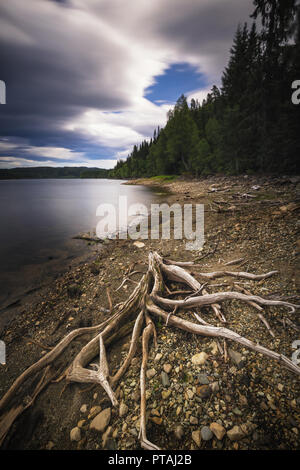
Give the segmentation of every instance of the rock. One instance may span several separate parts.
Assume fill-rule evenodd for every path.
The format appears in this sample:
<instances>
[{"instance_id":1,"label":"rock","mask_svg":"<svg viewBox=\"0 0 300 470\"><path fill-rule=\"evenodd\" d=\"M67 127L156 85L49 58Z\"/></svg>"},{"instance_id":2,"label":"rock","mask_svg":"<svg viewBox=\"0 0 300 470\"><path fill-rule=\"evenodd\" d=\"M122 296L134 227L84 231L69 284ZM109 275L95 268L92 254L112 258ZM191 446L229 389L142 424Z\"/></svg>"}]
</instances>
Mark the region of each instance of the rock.
<instances>
[{"instance_id":1,"label":"rock","mask_svg":"<svg viewBox=\"0 0 300 470\"><path fill-rule=\"evenodd\" d=\"M136 402L139 402L140 400L140 392L137 390L135 390L131 395L132 399Z\"/></svg>"},{"instance_id":2,"label":"rock","mask_svg":"<svg viewBox=\"0 0 300 470\"><path fill-rule=\"evenodd\" d=\"M222 440L226 432L225 428L221 425L218 423L214 422L210 424L210 428L213 433L217 438L218 440Z\"/></svg>"},{"instance_id":3,"label":"rock","mask_svg":"<svg viewBox=\"0 0 300 470\"><path fill-rule=\"evenodd\" d=\"M212 431L211 430L208 426L203 426L201 429L201 437L204 441L208 441L212 439L213 435Z\"/></svg>"},{"instance_id":4,"label":"rock","mask_svg":"<svg viewBox=\"0 0 300 470\"><path fill-rule=\"evenodd\" d=\"M166 387L170 386L170 383L168 375L166 372L162 371L161 375L162 383L163 386Z\"/></svg>"},{"instance_id":5,"label":"rock","mask_svg":"<svg viewBox=\"0 0 300 470\"><path fill-rule=\"evenodd\" d=\"M80 409L81 414L82 413L86 413L87 411L87 405L85 404L83 404Z\"/></svg>"},{"instance_id":6,"label":"rock","mask_svg":"<svg viewBox=\"0 0 300 470\"><path fill-rule=\"evenodd\" d=\"M295 203L292 202L287 205L279 207L279 210L284 213L288 212L293 211L299 208L299 204Z\"/></svg>"},{"instance_id":7,"label":"rock","mask_svg":"<svg viewBox=\"0 0 300 470\"><path fill-rule=\"evenodd\" d=\"M239 369L243 367L244 365L242 357L242 355L238 352L231 349L229 349L228 352L231 359L234 364L238 366Z\"/></svg>"},{"instance_id":8,"label":"rock","mask_svg":"<svg viewBox=\"0 0 300 470\"><path fill-rule=\"evenodd\" d=\"M193 399L194 395L194 392L190 389L189 388L186 392L186 398L190 400Z\"/></svg>"},{"instance_id":9,"label":"rock","mask_svg":"<svg viewBox=\"0 0 300 470\"><path fill-rule=\"evenodd\" d=\"M195 365L203 365L206 361L208 357L208 355L204 352L202 352L197 354L192 357L192 363Z\"/></svg>"},{"instance_id":10,"label":"rock","mask_svg":"<svg viewBox=\"0 0 300 470\"><path fill-rule=\"evenodd\" d=\"M150 418L152 422L153 422L158 425L161 425L162 423L162 418L157 416L152 417Z\"/></svg>"},{"instance_id":11,"label":"rock","mask_svg":"<svg viewBox=\"0 0 300 470\"><path fill-rule=\"evenodd\" d=\"M211 349L212 354L215 355L218 353L218 347L216 342L214 340L209 346Z\"/></svg>"},{"instance_id":12,"label":"rock","mask_svg":"<svg viewBox=\"0 0 300 470\"><path fill-rule=\"evenodd\" d=\"M83 427L86 422L86 421L87 420L83 419L81 420L77 423L77 425L80 429L81 428Z\"/></svg>"},{"instance_id":13,"label":"rock","mask_svg":"<svg viewBox=\"0 0 300 470\"><path fill-rule=\"evenodd\" d=\"M46 445L46 450L52 450L54 446L54 443L51 441L49 441Z\"/></svg>"},{"instance_id":14,"label":"rock","mask_svg":"<svg viewBox=\"0 0 300 470\"><path fill-rule=\"evenodd\" d=\"M124 417L128 412L128 407L123 401L120 405L119 410L119 415L120 417Z\"/></svg>"},{"instance_id":15,"label":"rock","mask_svg":"<svg viewBox=\"0 0 300 470\"><path fill-rule=\"evenodd\" d=\"M236 407L232 410L235 415L240 416L242 415L242 412Z\"/></svg>"},{"instance_id":16,"label":"rock","mask_svg":"<svg viewBox=\"0 0 300 470\"><path fill-rule=\"evenodd\" d=\"M278 386L277 385L279 391L282 392L283 392L284 386L283 385L279 383Z\"/></svg>"},{"instance_id":17,"label":"rock","mask_svg":"<svg viewBox=\"0 0 300 470\"><path fill-rule=\"evenodd\" d=\"M181 440L183 438L184 432L183 427L181 425L177 425L175 428L174 432L177 439Z\"/></svg>"},{"instance_id":18,"label":"rock","mask_svg":"<svg viewBox=\"0 0 300 470\"><path fill-rule=\"evenodd\" d=\"M104 433L103 432L102 439L102 447L105 448L107 441L110 436L112 431L112 427L110 425Z\"/></svg>"},{"instance_id":19,"label":"rock","mask_svg":"<svg viewBox=\"0 0 300 470\"><path fill-rule=\"evenodd\" d=\"M100 407L102 406L95 406L91 408L88 416L88 419L93 419L96 415L100 413L102 408Z\"/></svg>"},{"instance_id":20,"label":"rock","mask_svg":"<svg viewBox=\"0 0 300 470\"><path fill-rule=\"evenodd\" d=\"M117 444L115 439L113 438L108 438L106 444L106 448L107 450L111 450L112 451L117 450Z\"/></svg>"},{"instance_id":21,"label":"rock","mask_svg":"<svg viewBox=\"0 0 300 470\"><path fill-rule=\"evenodd\" d=\"M203 399L206 398L208 398L211 394L211 390L210 386L206 385L204 385L196 387L196 392L199 397Z\"/></svg>"},{"instance_id":22,"label":"rock","mask_svg":"<svg viewBox=\"0 0 300 470\"><path fill-rule=\"evenodd\" d=\"M218 381L216 381L212 383L211 384L210 386L212 393L217 393L220 389Z\"/></svg>"},{"instance_id":23,"label":"rock","mask_svg":"<svg viewBox=\"0 0 300 470\"><path fill-rule=\"evenodd\" d=\"M132 244L138 248L142 248L145 247L145 243L138 241L136 241Z\"/></svg>"},{"instance_id":24,"label":"rock","mask_svg":"<svg viewBox=\"0 0 300 470\"><path fill-rule=\"evenodd\" d=\"M162 357L162 354L161 353L157 353L154 359L155 362L159 362Z\"/></svg>"},{"instance_id":25,"label":"rock","mask_svg":"<svg viewBox=\"0 0 300 470\"><path fill-rule=\"evenodd\" d=\"M148 379L150 379L154 377L156 373L156 371L153 367L152 369L148 369L146 372L146 375Z\"/></svg>"},{"instance_id":26,"label":"rock","mask_svg":"<svg viewBox=\"0 0 300 470\"><path fill-rule=\"evenodd\" d=\"M95 431L101 432L105 431L110 421L111 417L111 408L106 408L94 418L90 425L90 429L97 430Z\"/></svg>"},{"instance_id":27,"label":"rock","mask_svg":"<svg viewBox=\"0 0 300 470\"><path fill-rule=\"evenodd\" d=\"M172 369L172 365L170 364L164 364L163 367L164 371L168 374L170 373Z\"/></svg>"},{"instance_id":28,"label":"rock","mask_svg":"<svg viewBox=\"0 0 300 470\"><path fill-rule=\"evenodd\" d=\"M241 395L239 397L239 403L240 401L241 405L246 406L248 405L248 401L246 397L247 396Z\"/></svg>"},{"instance_id":29,"label":"rock","mask_svg":"<svg viewBox=\"0 0 300 470\"><path fill-rule=\"evenodd\" d=\"M73 428L70 432L70 440L73 441L79 442L81 438L81 432L79 428L77 427Z\"/></svg>"},{"instance_id":30,"label":"rock","mask_svg":"<svg viewBox=\"0 0 300 470\"><path fill-rule=\"evenodd\" d=\"M231 430L227 431L227 435L230 440L232 441L236 441L240 440L245 437L246 434L243 431L241 427L242 426L234 426Z\"/></svg>"},{"instance_id":31,"label":"rock","mask_svg":"<svg viewBox=\"0 0 300 470\"><path fill-rule=\"evenodd\" d=\"M190 418L190 424L193 425L197 425L198 423L198 419L196 417L192 416Z\"/></svg>"},{"instance_id":32,"label":"rock","mask_svg":"<svg viewBox=\"0 0 300 470\"><path fill-rule=\"evenodd\" d=\"M201 441L201 435L200 430L197 430L192 432L192 438L195 443L198 446L196 447L200 447Z\"/></svg>"},{"instance_id":33,"label":"rock","mask_svg":"<svg viewBox=\"0 0 300 470\"><path fill-rule=\"evenodd\" d=\"M161 394L163 399L167 399L170 395L171 394L171 390L163 390Z\"/></svg>"},{"instance_id":34,"label":"rock","mask_svg":"<svg viewBox=\"0 0 300 470\"><path fill-rule=\"evenodd\" d=\"M202 385L208 385L209 383L209 381L206 374L199 374L198 377L198 382Z\"/></svg>"}]
</instances>

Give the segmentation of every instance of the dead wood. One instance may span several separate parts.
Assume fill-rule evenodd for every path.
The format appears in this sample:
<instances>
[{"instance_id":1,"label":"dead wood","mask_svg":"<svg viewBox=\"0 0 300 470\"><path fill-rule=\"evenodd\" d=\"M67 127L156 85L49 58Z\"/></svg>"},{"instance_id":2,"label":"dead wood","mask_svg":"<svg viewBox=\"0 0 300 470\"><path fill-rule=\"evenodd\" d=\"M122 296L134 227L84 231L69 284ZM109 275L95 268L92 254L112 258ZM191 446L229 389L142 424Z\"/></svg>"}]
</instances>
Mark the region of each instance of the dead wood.
<instances>
[{"instance_id":1,"label":"dead wood","mask_svg":"<svg viewBox=\"0 0 300 470\"><path fill-rule=\"evenodd\" d=\"M200 307L211 307L220 323L230 322L229 317L226 321L221 309L222 302L234 300L246 303L255 308L257 314L272 335L272 330L261 312L264 307L283 307L295 312L300 306L281 299L268 299L252 294L235 283L236 291L216 292L212 294L208 292L210 280L222 277L232 277L256 281L265 279L276 274L277 270L262 274L255 274L244 272L221 271L208 273L197 273L198 277L204 279L206 283L202 284L185 268L198 266L191 262L180 262L162 258L157 252L149 253L148 269L125 302L113 306L108 288L106 292L110 309L109 318L104 322L93 327L77 329L67 335L37 362L32 365L19 376L0 400L0 444L3 443L13 423L24 410L33 404L36 397L51 381L58 374L55 370L55 362L75 338L87 334L92 336L78 352L71 364L64 363L64 374L60 377L65 379L67 383L76 382L102 386L114 407L119 404L115 391L117 384L128 368L136 352L138 340L142 334L142 361L140 375L141 404L140 409L140 438L141 446L146 449L158 450L158 446L147 439L146 428L146 371L150 338L156 343L155 319L162 319L166 325L194 334L216 338L219 350L227 361L227 341L233 341L278 362L290 372L300 375L300 367L283 355L254 342L223 326L213 326L203 319L199 312ZM105 349L122 337L126 336L132 332L129 351L116 373L111 377ZM191 313L197 322L190 321L180 316L181 312ZM178 290L170 292L170 284L178 283ZM220 287L225 284L212 284L211 287ZM221 347L219 339L223 339L225 347ZM291 325L291 320L285 322ZM177 296L186 298L172 298Z\"/></svg>"}]
</instances>

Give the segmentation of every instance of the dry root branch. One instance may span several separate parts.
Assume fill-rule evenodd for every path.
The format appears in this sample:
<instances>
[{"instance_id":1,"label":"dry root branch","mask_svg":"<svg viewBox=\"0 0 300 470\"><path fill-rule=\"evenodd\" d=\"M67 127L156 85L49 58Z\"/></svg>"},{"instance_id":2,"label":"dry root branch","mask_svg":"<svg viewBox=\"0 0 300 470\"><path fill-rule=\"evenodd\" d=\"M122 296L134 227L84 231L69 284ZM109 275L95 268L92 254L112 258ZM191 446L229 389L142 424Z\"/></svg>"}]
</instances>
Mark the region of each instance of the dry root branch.
<instances>
[{"instance_id":1,"label":"dry root branch","mask_svg":"<svg viewBox=\"0 0 300 470\"><path fill-rule=\"evenodd\" d=\"M258 316L272 336L275 336L269 324L262 313L263 307L286 307L293 313L299 306L283 300L267 299L250 293L234 282L236 291L209 293L207 289L227 284L209 284L210 280L223 277L230 277L254 280L263 280L277 273L277 271L257 275L246 272L223 271L197 274L206 283L202 284L185 269L200 266L189 262L180 262L163 259L158 253L150 253L148 269L126 301L114 307L108 290L107 295L110 311L110 318L98 325L88 328L80 328L68 334L48 353L22 373L0 400L0 446L4 442L13 423L23 411L33 404L38 395L58 373L55 369L55 362L62 354L74 339L86 334L94 335L79 352L71 364L65 364L65 372L62 377L66 378L66 383L75 382L99 385L105 390L113 406L118 406L115 390L119 381L126 371L135 355L139 338L142 334L142 360L140 374L140 390L141 394L140 415L140 440L142 448L154 450L160 449L146 438L146 373L149 344L152 337L156 346L156 331L153 319L160 318L168 325L195 334L217 338L218 349L227 361L227 347L226 340L237 342L243 346L278 361L283 367L300 376L300 368L285 356L256 343L223 326L227 322L221 307L222 301L235 300L245 302L255 309ZM132 330L132 335L129 351L117 372L111 377L105 349L118 339L128 335ZM199 309L210 306L222 326L213 326L200 316ZM185 320L178 315L179 310L189 310L196 322ZM170 290L171 284L179 283L178 290ZM182 300L173 297L186 295ZM219 342L223 339L224 348ZM98 362L93 362L98 357Z\"/></svg>"}]
</instances>

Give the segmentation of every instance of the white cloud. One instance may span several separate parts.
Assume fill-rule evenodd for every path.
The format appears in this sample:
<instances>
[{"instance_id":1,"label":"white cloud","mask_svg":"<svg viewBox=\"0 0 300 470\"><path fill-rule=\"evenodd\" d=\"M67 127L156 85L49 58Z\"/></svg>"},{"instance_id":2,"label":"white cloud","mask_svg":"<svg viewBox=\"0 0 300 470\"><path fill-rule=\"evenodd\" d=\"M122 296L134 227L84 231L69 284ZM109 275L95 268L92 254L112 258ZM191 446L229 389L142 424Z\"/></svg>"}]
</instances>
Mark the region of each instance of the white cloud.
<instances>
[{"instance_id":1,"label":"white cloud","mask_svg":"<svg viewBox=\"0 0 300 470\"><path fill-rule=\"evenodd\" d=\"M35 144L34 138L40 139L38 124L42 126L43 135L47 136L47 129L51 128L52 134L67 131L66 138L72 139L72 134L116 151L116 159L125 157L134 145L151 136L155 127L165 125L167 112L173 104L158 100L154 104L145 98L145 90L155 82L155 77L162 74L173 63L187 63L195 66L205 77L208 88L191 92L188 98L194 97L202 101L213 84L219 84L221 73L226 63L234 32L239 21L246 21L253 8L251 0L156 0L69 0L66 5L50 0L25 0L10 0L1 3L0 34L9 52L9 45L13 53L9 63L14 79L20 76L20 99L23 115L18 111L17 119L23 119L25 129L32 130L31 147L23 147L29 159L40 156L50 162L55 159L64 162L104 162L109 165L108 160L89 160L83 151L71 151L71 141L49 146L45 140L45 147ZM13 151L13 147L8 146L5 150Z\"/></svg>"},{"instance_id":2,"label":"white cloud","mask_svg":"<svg viewBox=\"0 0 300 470\"><path fill-rule=\"evenodd\" d=\"M35 156L40 157L53 159L57 159L66 161L71 160L79 160L83 158L85 154L82 152L74 152L67 148L59 147L46 147L48 146L42 147L31 146L23 150L28 153Z\"/></svg>"}]
</instances>

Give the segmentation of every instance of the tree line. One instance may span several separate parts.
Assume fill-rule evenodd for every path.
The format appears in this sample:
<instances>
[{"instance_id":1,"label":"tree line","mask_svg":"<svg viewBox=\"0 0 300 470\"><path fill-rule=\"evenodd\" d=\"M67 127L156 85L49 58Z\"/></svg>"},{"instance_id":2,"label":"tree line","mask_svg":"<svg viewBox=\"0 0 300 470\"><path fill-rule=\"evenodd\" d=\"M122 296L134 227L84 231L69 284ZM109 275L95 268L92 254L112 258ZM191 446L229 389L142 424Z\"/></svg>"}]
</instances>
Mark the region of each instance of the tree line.
<instances>
[{"instance_id":1,"label":"tree line","mask_svg":"<svg viewBox=\"0 0 300 470\"><path fill-rule=\"evenodd\" d=\"M235 34L230 52L229 61L223 73L220 88L214 85L204 102L192 99L189 105L184 94L179 98L173 109L168 112L166 127L156 129L150 141L146 140L135 146L126 160L118 162L113 170L109 170L109 176L116 178L149 177L156 175L186 174L196 176L218 173L232 174L261 172L274 173L299 173L300 140L300 105L293 104L291 99L293 82L300 79L300 7L296 0L254 0L254 11L252 15L252 24L239 25Z\"/></svg>"},{"instance_id":2,"label":"tree line","mask_svg":"<svg viewBox=\"0 0 300 470\"><path fill-rule=\"evenodd\" d=\"M78 167L32 167L24 168L20 168L4 169L0 169L0 179L38 179L61 178L65 179L72 178L108 178L108 170L96 168Z\"/></svg>"}]
</instances>

